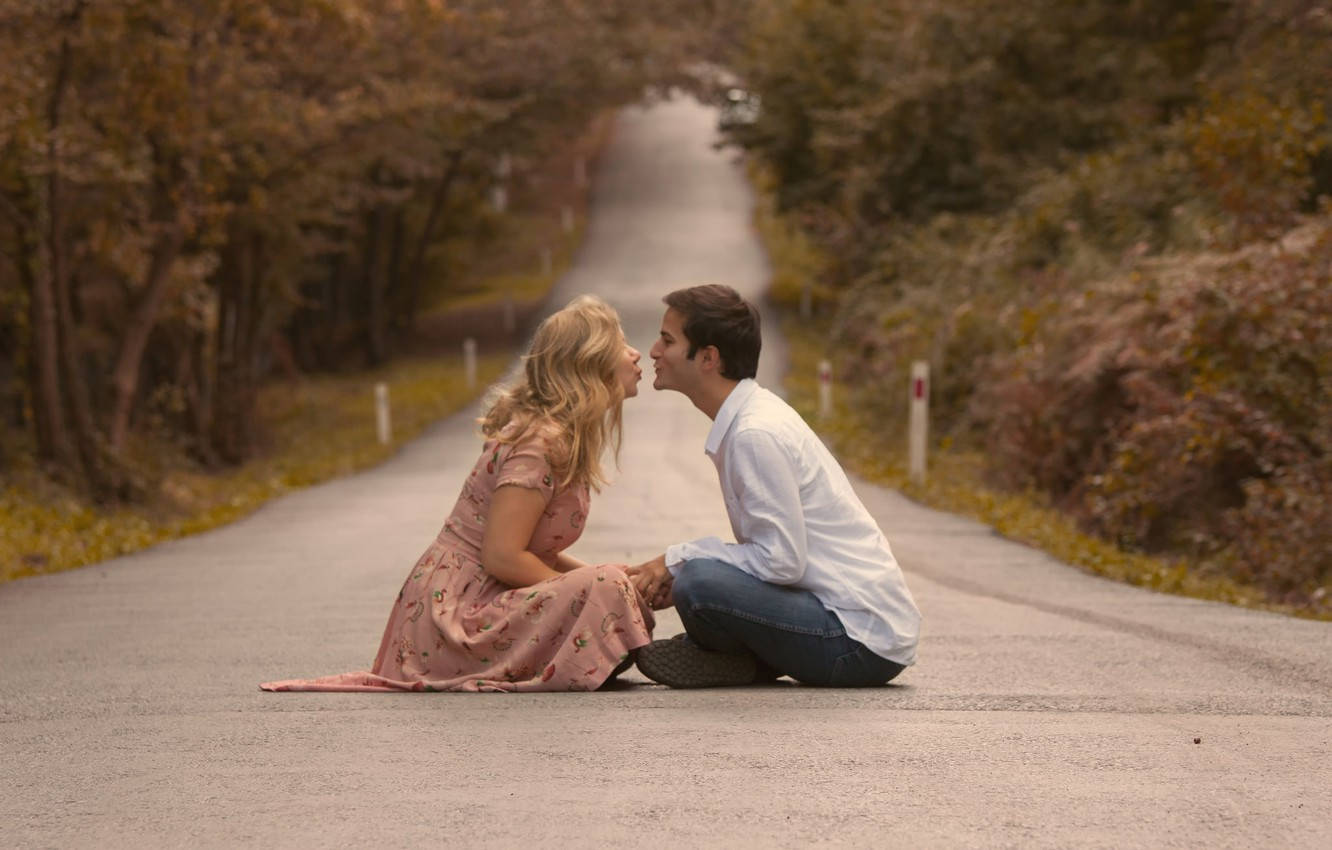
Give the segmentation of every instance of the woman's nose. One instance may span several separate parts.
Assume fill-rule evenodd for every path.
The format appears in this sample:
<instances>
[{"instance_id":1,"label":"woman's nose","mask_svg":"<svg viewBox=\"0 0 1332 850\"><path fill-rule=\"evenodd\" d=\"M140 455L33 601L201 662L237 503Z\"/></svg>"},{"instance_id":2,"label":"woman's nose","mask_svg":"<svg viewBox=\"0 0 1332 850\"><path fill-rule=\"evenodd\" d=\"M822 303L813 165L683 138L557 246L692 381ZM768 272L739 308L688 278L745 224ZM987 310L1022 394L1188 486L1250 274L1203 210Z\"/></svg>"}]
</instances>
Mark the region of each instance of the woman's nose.
<instances>
[{"instance_id":1,"label":"woman's nose","mask_svg":"<svg viewBox=\"0 0 1332 850\"><path fill-rule=\"evenodd\" d=\"M631 346L630 349L632 362L637 363L641 358L641 352Z\"/></svg>"}]
</instances>

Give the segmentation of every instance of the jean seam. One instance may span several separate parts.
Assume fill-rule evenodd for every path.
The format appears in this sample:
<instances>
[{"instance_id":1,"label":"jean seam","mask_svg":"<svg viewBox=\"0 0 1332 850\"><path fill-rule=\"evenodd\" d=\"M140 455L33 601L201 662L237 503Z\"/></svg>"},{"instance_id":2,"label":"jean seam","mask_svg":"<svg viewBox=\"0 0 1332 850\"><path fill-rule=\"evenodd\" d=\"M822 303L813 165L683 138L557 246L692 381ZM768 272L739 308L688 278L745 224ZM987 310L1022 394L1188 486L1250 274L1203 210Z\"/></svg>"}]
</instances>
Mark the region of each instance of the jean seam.
<instances>
[{"instance_id":1,"label":"jean seam","mask_svg":"<svg viewBox=\"0 0 1332 850\"><path fill-rule=\"evenodd\" d=\"M846 634L844 629L837 630L809 629L771 620L739 610L706 603L692 605L692 611L706 610L718 613L722 613L760 625L793 633L824 638L842 637Z\"/></svg>"}]
</instances>

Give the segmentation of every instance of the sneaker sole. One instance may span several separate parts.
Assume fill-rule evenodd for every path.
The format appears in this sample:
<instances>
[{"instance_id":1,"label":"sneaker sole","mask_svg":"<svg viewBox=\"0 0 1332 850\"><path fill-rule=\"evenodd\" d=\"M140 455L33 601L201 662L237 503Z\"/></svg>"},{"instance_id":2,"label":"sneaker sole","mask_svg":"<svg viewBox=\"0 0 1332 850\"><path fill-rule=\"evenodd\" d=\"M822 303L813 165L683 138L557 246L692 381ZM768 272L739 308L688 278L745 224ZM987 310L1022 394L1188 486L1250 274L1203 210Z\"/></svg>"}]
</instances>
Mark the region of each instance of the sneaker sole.
<instances>
[{"instance_id":1,"label":"sneaker sole","mask_svg":"<svg viewBox=\"0 0 1332 850\"><path fill-rule=\"evenodd\" d=\"M676 688L693 688L720 687L753 684L756 673L756 664L751 657L705 652L685 642L674 640L661 640L641 649L636 662L641 673L654 681Z\"/></svg>"}]
</instances>

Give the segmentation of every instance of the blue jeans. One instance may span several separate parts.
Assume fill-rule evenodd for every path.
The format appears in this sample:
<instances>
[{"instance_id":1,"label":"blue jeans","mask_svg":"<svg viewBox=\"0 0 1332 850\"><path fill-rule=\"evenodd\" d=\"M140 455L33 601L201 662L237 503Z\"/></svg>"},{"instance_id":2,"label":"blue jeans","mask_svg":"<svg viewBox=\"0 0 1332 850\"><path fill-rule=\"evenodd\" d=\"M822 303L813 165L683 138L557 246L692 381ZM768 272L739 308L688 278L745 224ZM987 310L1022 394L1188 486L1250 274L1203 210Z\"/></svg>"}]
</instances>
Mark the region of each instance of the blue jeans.
<instances>
[{"instance_id":1,"label":"blue jeans","mask_svg":"<svg viewBox=\"0 0 1332 850\"><path fill-rule=\"evenodd\" d=\"M889 682L905 668L876 654L847 635L840 620L809 591L765 582L723 562L711 559L695 559L678 566L672 587L675 606L691 640L706 650L734 654L756 655L762 672L791 677L806 684L845 687L873 686Z\"/></svg>"}]
</instances>

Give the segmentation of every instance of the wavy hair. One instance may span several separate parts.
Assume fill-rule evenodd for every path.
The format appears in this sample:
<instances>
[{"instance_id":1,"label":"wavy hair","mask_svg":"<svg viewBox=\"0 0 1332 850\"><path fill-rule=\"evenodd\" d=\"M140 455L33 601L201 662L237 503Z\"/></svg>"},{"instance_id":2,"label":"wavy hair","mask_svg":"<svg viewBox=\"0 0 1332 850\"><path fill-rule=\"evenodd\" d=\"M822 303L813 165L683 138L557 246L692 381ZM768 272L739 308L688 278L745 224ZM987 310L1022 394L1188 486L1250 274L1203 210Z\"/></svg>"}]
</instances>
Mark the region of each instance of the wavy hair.
<instances>
[{"instance_id":1,"label":"wavy hair","mask_svg":"<svg viewBox=\"0 0 1332 850\"><path fill-rule=\"evenodd\" d=\"M604 449L611 444L617 463L620 448L624 389L615 375L626 345L617 313L604 300L585 294L545 319L536 330L528 353L523 358L523 377L499 392L480 421L482 433L505 444L518 442L538 428L549 425L559 432L560 452L550 458L562 486L583 482L597 490L606 480L599 462Z\"/></svg>"}]
</instances>

